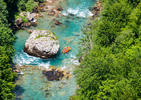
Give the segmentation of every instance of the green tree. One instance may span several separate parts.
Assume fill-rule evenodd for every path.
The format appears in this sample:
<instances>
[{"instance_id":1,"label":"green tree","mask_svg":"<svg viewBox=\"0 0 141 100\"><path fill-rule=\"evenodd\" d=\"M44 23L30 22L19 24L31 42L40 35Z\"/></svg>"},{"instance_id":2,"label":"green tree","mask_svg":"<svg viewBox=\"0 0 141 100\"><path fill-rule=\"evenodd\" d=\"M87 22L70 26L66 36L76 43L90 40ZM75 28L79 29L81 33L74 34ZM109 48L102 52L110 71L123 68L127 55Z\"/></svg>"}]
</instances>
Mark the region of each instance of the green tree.
<instances>
[{"instance_id":1,"label":"green tree","mask_svg":"<svg viewBox=\"0 0 141 100\"><path fill-rule=\"evenodd\" d=\"M95 19L89 27L84 31L85 35L85 36L82 40L82 44L80 54L82 59L81 62L80 66L77 67L75 72L77 80L77 83L80 87L77 91L76 95L71 97L71 100L77 100L76 97L79 100L137 100L141 99L141 4L140 0L103 0L104 9L103 10L99 20Z\"/></svg>"}]
</instances>

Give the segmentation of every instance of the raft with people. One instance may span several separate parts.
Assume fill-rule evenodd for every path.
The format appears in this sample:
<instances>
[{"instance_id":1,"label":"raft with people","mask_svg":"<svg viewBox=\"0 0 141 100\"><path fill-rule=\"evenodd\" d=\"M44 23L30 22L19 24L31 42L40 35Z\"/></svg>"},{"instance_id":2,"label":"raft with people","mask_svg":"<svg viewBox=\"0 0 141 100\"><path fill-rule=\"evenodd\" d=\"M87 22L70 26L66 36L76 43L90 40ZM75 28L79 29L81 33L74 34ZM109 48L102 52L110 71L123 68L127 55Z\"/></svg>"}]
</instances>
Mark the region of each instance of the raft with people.
<instances>
[{"instance_id":1,"label":"raft with people","mask_svg":"<svg viewBox=\"0 0 141 100\"><path fill-rule=\"evenodd\" d=\"M67 53L71 50L71 47L65 47L62 51L62 53L66 54Z\"/></svg>"}]
</instances>

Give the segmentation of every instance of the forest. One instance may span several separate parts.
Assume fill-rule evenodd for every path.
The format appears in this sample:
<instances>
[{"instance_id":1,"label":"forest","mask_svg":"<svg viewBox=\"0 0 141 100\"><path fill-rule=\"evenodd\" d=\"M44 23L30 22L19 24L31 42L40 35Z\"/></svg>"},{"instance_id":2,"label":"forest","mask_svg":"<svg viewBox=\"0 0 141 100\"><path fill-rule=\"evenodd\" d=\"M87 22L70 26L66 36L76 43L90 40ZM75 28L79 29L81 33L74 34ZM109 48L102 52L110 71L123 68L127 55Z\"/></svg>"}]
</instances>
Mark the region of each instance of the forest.
<instances>
[{"instance_id":1,"label":"forest","mask_svg":"<svg viewBox=\"0 0 141 100\"><path fill-rule=\"evenodd\" d=\"M91 22L91 25L86 26L83 31L85 35L81 40L80 50L78 55L80 59L80 66L77 66L75 70L76 81L79 88L74 96L70 97L70 100L141 100L141 0L102 0L103 9L100 15ZM16 16L22 11L27 11L32 12L40 2L42 2L45 0L0 0L0 100L11 100L15 98L14 90L16 85L15 84L15 77L18 75L12 71L13 64L12 60L16 49L13 48L13 44L16 38L15 35L15 31L12 27L14 23Z\"/></svg>"},{"instance_id":2,"label":"forest","mask_svg":"<svg viewBox=\"0 0 141 100\"><path fill-rule=\"evenodd\" d=\"M76 95L71 98L73 100L141 100L141 4L140 0L102 0L104 8L99 17L94 20L90 26L87 26L84 30L85 37L81 41L81 47L79 55L81 59L81 63L79 67L77 67L75 72L79 88L77 91Z\"/></svg>"},{"instance_id":3,"label":"forest","mask_svg":"<svg viewBox=\"0 0 141 100\"><path fill-rule=\"evenodd\" d=\"M14 98L15 98L14 90L16 85L14 83L15 80L14 80L17 75L12 70L13 64L12 59L14 55L15 50L14 50L13 46L13 42L14 42L16 38L14 34L14 30L12 28L13 23L14 25L15 16L18 15L19 12L24 11L28 11L32 12L35 7L36 7L39 2L43 2L43 0L9 0L0 0L0 100L10 100ZM31 5L32 3L32 7Z\"/></svg>"}]
</instances>

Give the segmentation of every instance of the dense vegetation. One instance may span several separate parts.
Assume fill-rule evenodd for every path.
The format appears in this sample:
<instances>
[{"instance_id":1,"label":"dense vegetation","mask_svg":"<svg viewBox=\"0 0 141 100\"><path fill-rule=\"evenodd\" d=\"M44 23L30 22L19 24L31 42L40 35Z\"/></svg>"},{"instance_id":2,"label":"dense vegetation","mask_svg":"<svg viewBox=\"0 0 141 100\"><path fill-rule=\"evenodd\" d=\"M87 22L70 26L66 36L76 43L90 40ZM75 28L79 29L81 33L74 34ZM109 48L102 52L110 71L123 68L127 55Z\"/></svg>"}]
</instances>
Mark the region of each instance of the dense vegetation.
<instances>
[{"instance_id":1,"label":"dense vegetation","mask_svg":"<svg viewBox=\"0 0 141 100\"><path fill-rule=\"evenodd\" d=\"M140 0L103 0L104 10L99 18L95 19L91 26L88 26L84 32L86 36L82 40L83 49L81 47L81 54L82 58L85 58L81 60L81 64L76 70L77 83L81 87L77 91L77 95L72 98L83 100L136 100L141 98L141 4ZM14 54L13 44L15 37L11 28L10 28L14 21L15 17L19 12L24 11L28 11L32 12L39 2L43 2L43 0L0 0L0 100L10 100L16 96L13 92L15 86L14 82L14 78L16 74L12 71L12 58Z\"/></svg>"},{"instance_id":2,"label":"dense vegetation","mask_svg":"<svg viewBox=\"0 0 141 100\"><path fill-rule=\"evenodd\" d=\"M13 33L13 30L10 28L14 21L15 17L15 15L22 11L28 11L32 12L32 11L36 5L37 6L38 3L44 1L42 0L0 0L0 100L12 100L15 96L14 92L13 91L15 87L14 81L14 77L17 75L12 71L12 60L14 53L13 42L15 41L15 37Z\"/></svg>"},{"instance_id":3,"label":"dense vegetation","mask_svg":"<svg viewBox=\"0 0 141 100\"><path fill-rule=\"evenodd\" d=\"M141 1L139 0L103 0L103 4L104 8L99 18L95 19L91 26L89 26L84 30L85 36L82 40L82 44L80 52L81 58L82 58L80 66L76 70L77 84L81 87L77 91L76 96L71 97L75 100L131 100L141 100Z\"/></svg>"},{"instance_id":4,"label":"dense vegetation","mask_svg":"<svg viewBox=\"0 0 141 100\"><path fill-rule=\"evenodd\" d=\"M39 3L40 3L46 0L3 0L6 2L7 6L7 11L8 9L9 15L8 20L13 24L15 23L13 23L15 19L15 16L18 16L19 13L23 11L27 11L31 12L34 11L34 8L35 10Z\"/></svg>"},{"instance_id":5,"label":"dense vegetation","mask_svg":"<svg viewBox=\"0 0 141 100\"><path fill-rule=\"evenodd\" d=\"M15 86L13 83L15 75L16 74L12 72L11 63L12 65L12 59L14 52L13 45L12 47L15 38L12 31L9 27L10 26L7 19L8 17L8 13L6 3L2 0L0 0L0 100L9 100L14 97L14 94L12 92Z\"/></svg>"}]
</instances>

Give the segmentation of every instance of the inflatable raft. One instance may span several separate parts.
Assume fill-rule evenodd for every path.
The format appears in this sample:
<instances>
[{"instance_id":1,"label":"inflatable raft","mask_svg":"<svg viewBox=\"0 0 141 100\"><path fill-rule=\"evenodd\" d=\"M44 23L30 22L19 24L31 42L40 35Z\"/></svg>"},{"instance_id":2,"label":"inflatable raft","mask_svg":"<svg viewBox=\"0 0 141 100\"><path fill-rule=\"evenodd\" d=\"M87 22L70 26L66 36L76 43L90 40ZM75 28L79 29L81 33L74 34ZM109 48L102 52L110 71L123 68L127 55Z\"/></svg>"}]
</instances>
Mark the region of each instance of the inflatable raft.
<instances>
[{"instance_id":1,"label":"inflatable raft","mask_svg":"<svg viewBox=\"0 0 141 100\"><path fill-rule=\"evenodd\" d=\"M62 51L62 53L66 54L67 53L71 50L71 47L65 47Z\"/></svg>"}]
</instances>

